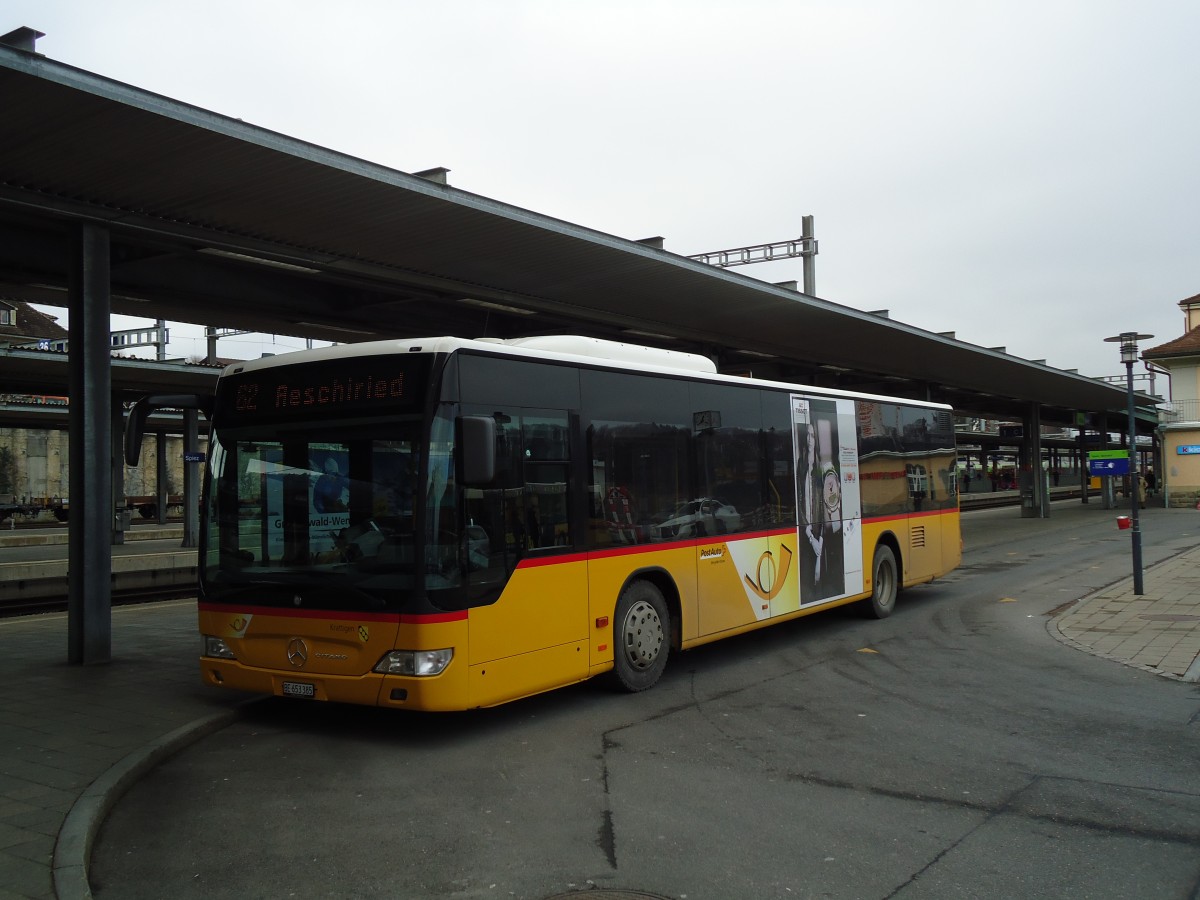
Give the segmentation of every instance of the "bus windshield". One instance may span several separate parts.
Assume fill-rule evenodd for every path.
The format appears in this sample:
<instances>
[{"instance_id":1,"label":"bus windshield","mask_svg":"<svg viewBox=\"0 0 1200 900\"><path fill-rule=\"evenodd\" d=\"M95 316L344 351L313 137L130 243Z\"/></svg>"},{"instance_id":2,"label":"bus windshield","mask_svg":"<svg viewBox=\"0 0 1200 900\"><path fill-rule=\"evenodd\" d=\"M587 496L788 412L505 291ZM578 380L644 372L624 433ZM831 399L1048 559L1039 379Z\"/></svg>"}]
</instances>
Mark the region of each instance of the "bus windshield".
<instances>
[{"instance_id":1,"label":"bus windshield","mask_svg":"<svg viewBox=\"0 0 1200 900\"><path fill-rule=\"evenodd\" d=\"M207 600L245 602L252 593L256 604L282 603L334 609L395 610L416 584L414 511L419 467L419 419L351 428L341 423L308 422L292 436L280 428L244 426L225 431L215 429L210 454L202 580Z\"/></svg>"}]
</instances>

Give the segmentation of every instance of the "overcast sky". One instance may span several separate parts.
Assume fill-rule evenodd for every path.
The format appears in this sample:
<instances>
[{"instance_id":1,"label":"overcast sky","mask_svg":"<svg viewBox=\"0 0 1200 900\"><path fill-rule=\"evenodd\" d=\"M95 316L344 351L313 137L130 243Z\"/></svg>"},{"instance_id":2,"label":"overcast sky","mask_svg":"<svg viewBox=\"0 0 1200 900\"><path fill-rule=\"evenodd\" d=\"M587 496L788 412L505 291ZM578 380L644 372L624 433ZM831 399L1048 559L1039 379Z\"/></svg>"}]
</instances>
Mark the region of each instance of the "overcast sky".
<instances>
[{"instance_id":1,"label":"overcast sky","mask_svg":"<svg viewBox=\"0 0 1200 900\"><path fill-rule=\"evenodd\" d=\"M1200 197L1200 4L1194 0L970 2L966 0L737 0L501 0L462 2L254 0L173 3L166 0L7 0L0 9L0 33L23 24L47 33L37 49L53 59L405 172L444 165L456 187L627 238L663 235L668 251L689 254L798 237L802 215L816 216L818 297L864 310L888 309L896 320L1091 375L1120 374L1117 350L1102 339L1128 329L1155 334L1152 346L1184 333L1178 301L1200 293L1197 223ZM802 280L800 260L740 268L739 272L769 281ZM171 347L176 356L203 352L202 340ZM253 349L222 342L221 355L258 355Z\"/></svg>"}]
</instances>

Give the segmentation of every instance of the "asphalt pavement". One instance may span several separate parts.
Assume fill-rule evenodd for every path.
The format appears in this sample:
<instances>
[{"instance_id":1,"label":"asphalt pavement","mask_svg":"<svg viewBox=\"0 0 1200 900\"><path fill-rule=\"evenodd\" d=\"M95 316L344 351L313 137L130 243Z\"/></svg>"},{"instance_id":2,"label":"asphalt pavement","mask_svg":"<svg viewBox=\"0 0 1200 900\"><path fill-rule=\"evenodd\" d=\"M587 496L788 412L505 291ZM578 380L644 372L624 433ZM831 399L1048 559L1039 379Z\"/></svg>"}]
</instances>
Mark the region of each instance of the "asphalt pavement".
<instances>
[{"instance_id":1,"label":"asphalt pavement","mask_svg":"<svg viewBox=\"0 0 1200 900\"><path fill-rule=\"evenodd\" d=\"M0 898L90 898L88 871L93 840L112 805L141 776L178 751L236 721L245 697L204 687L195 671L198 648L194 601L175 601L113 610L113 663L81 668L67 664L67 618L62 614L0 620L0 676L9 687L0 703ZM1065 601L1047 626L1052 634L1068 646L1169 679L1195 683L1200 676L1200 512L1185 510L1147 510L1146 522L1168 515L1177 527L1185 516L1196 516L1196 523L1183 522L1182 551L1164 559L1149 551L1142 595L1134 595L1132 576L1122 578L1086 597ZM963 524L969 542L1001 541L1014 528L1039 528L1039 520L1017 521L1016 509L971 514ZM1119 512L1067 501L1053 507L1052 520L1087 518L1093 527L1111 527L1117 555L1127 552L1126 532L1116 530Z\"/></svg>"}]
</instances>

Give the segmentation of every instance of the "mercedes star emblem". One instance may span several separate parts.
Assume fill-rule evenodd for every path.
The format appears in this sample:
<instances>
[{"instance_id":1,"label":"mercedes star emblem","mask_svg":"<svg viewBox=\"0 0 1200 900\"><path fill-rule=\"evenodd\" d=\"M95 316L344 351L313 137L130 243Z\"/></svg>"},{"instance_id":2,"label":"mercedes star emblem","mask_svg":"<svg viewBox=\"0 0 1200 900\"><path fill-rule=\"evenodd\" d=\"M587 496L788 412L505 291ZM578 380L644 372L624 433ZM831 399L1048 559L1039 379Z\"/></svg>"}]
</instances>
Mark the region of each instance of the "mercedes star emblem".
<instances>
[{"instance_id":1,"label":"mercedes star emblem","mask_svg":"<svg viewBox=\"0 0 1200 900\"><path fill-rule=\"evenodd\" d=\"M287 650L287 656L288 660L293 667L301 668L306 664L308 656L308 649L305 643L302 639L296 638L290 641Z\"/></svg>"}]
</instances>

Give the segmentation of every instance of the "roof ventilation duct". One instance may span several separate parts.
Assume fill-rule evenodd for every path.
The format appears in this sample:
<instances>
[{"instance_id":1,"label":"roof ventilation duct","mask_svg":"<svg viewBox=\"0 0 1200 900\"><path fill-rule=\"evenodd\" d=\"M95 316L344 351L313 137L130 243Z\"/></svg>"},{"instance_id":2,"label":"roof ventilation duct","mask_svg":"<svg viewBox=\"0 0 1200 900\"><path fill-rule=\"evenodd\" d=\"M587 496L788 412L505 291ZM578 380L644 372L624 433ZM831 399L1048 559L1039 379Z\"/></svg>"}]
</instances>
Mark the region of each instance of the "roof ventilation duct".
<instances>
[{"instance_id":1,"label":"roof ventilation duct","mask_svg":"<svg viewBox=\"0 0 1200 900\"><path fill-rule=\"evenodd\" d=\"M413 173L411 174L437 184L448 185L448 173L452 170L442 167L437 167Z\"/></svg>"},{"instance_id":2,"label":"roof ventilation duct","mask_svg":"<svg viewBox=\"0 0 1200 900\"><path fill-rule=\"evenodd\" d=\"M29 27L21 26L0 37L0 43L17 50L30 53L36 53L36 41L45 34Z\"/></svg>"}]
</instances>

